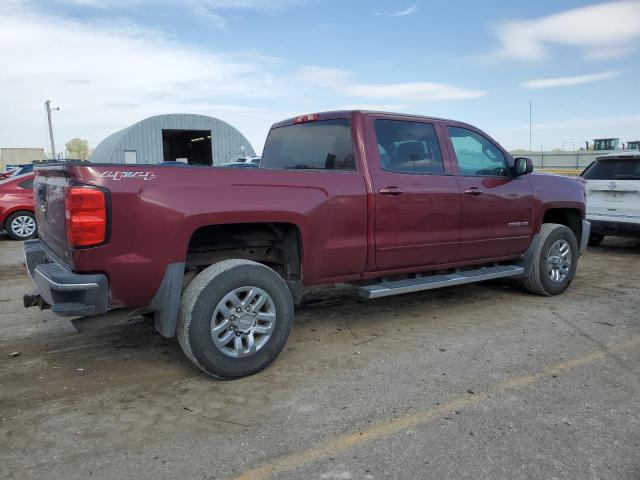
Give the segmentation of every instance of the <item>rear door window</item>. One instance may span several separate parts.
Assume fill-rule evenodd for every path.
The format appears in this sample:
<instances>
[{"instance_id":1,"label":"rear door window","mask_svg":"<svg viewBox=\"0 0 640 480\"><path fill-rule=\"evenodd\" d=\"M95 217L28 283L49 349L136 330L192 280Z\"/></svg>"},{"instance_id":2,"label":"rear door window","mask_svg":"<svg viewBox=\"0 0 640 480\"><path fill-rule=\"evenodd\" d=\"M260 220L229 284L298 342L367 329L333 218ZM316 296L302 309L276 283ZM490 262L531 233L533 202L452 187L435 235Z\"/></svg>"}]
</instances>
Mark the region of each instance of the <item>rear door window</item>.
<instances>
[{"instance_id":1,"label":"rear door window","mask_svg":"<svg viewBox=\"0 0 640 480\"><path fill-rule=\"evenodd\" d=\"M640 159L600 159L595 162L583 172L582 177L588 180L640 180Z\"/></svg>"},{"instance_id":2,"label":"rear door window","mask_svg":"<svg viewBox=\"0 0 640 480\"><path fill-rule=\"evenodd\" d=\"M330 119L275 128L271 130L267 139L260 164L261 168L281 169L322 170L332 170L351 171L355 170L355 160L349 124L348 119Z\"/></svg>"},{"instance_id":3,"label":"rear door window","mask_svg":"<svg viewBox=\"0 0 640 480\"><path fill-rule=\"evenodd\" d=\"M437 138L435 128L433 124L412 121L379 119L374 122L381 169L389 172L416 174L441 174L445 171L440 148Z\"/></svg>"}]
</instances>

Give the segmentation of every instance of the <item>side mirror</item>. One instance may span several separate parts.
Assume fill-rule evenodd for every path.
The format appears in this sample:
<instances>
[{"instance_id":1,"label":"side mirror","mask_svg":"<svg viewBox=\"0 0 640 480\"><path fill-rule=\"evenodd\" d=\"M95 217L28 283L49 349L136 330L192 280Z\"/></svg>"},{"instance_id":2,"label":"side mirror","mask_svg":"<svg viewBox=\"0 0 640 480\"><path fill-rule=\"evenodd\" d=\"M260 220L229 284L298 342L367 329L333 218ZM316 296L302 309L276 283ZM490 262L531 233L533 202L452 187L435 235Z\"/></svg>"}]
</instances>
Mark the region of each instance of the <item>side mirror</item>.
<instances>
[{"instance_id":1,"label":"side mirror","mask_svg":"<svg viewBox=\"0 0 640 480\"><path fill-rule=\"evenodd\" d=\"M533 163L530 158L522 157L518 157L514 159L514 176L519 176L531 173L533 172Z\"/></svg>"}]
</instances>

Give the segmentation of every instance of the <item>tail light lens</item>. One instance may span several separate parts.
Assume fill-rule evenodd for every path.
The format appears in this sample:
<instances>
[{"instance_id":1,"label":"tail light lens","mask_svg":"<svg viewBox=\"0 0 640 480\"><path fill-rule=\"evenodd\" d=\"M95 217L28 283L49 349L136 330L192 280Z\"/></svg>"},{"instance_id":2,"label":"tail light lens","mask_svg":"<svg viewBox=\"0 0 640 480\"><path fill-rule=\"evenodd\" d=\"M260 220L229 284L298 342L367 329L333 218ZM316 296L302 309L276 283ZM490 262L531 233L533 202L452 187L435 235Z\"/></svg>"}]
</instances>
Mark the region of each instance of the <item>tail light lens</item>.
<instances>
[{"instance_id":1,"label":"tail light lens","mask_svg":"<svg viewBox=\"0 0 640 480\"><path fill-rule=\"evenodd\" d=\"M106 239L107 219L105 192L100 189L89 187L69 187L66 192L65 205L66 227L69 244L73 247L83 247L95 245L103 243Z\"/></svg>"}]
</instances>

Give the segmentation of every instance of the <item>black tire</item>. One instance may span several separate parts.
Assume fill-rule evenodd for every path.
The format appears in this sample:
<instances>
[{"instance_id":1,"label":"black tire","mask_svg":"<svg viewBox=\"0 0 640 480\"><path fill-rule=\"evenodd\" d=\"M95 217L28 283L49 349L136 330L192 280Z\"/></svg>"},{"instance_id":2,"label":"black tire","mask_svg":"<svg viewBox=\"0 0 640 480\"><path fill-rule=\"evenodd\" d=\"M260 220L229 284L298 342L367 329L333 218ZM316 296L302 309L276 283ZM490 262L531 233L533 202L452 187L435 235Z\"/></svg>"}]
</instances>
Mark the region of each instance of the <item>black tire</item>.
<instances>
[{"instance_id":1,"label":"black tire","mask_svg":"<svg viewBox=\"0 0 640 480\"><path fill-rule=\"evenodd\" d=\"M538 242L534 251L531 268L529 274L522 279L523 285L529 291L541 295L549 296L561 294L566 290L574 278L577 266L578 258L578 245L573 231L564 225L548 223L542 225ZM557 282L552 281L547 269L547 262L552 246L559 240L565 240L568 244L571 250L571 264L565 278L561 281Z\"/></svg>"},{"instance_id":2,"label":"black tire","mask_svg":"<svg viewBox=\"0 0 640 480\"><path fill-rule=\"evenodd\" d=\"M258 372L270 364L280 353L286 342L293 324L294 308L291 293L284 279L273 270L264 265L248 260L235 259L220 262L210 266L201 272L187 287L182 297L177 327L177 338L182 349L188 358L200 369L211 376L222 379L243 377ZM266 292L272 301L276 316L272 333L264 345L253 354L239 358L233 358L225 354L214 344L211 330L213 317L219 303L228 293L245 286L256 287Z\"/></svg>"},{"instance_id":3,"label":"black tire","mask_svg":"<svg viewBox=\"0 0 640 480\"><path fill-rule=\"evenodd\" d=\"M26 211L18 211L20 212L15 212L8 217L5 223L5 229L9 237L14 240L27 240L33 238L37 235L37 230L35 216L32 212ZM25 235L23 234L17 229L16 220L21 218L28 218L32 220L34 225L34 229L32 233Z\"/></svg>"},{"instance_id":4,"label":"black tire","mask_svg":"<svg viewBox=\"0 0 640 480\"><path fill-rule=\"evenodd\" d=\"M604 235L597 233L592 233L589 238L588 243L588 245L592 247L596 247L600 245L604 238Z\"/></svg>"}]
</instances>

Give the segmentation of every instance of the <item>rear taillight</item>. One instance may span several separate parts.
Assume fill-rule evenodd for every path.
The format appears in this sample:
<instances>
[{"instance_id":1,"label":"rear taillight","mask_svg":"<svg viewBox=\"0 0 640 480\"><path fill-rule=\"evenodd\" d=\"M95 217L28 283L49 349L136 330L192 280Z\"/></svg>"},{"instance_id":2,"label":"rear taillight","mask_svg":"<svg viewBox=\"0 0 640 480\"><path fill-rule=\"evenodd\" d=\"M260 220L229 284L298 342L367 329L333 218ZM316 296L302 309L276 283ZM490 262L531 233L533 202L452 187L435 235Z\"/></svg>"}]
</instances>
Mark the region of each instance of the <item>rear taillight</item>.
<instances>
[{"instance_id":1,"label":"rear taillight","mask_svg":"<svg viewBox=\"0 0 640 480\"><path fill-rule=\"evenodd\" d=\"M83 247L101 244L106 240L107 218L105 193L100 189L89 187L69 187L66 192L65 205L66 227L69 244L73 247Z\"/></svg>"}]
</instances>

